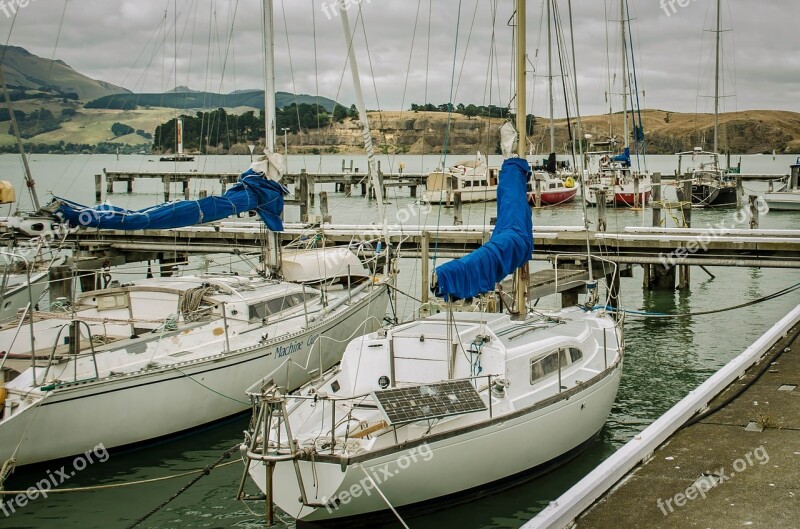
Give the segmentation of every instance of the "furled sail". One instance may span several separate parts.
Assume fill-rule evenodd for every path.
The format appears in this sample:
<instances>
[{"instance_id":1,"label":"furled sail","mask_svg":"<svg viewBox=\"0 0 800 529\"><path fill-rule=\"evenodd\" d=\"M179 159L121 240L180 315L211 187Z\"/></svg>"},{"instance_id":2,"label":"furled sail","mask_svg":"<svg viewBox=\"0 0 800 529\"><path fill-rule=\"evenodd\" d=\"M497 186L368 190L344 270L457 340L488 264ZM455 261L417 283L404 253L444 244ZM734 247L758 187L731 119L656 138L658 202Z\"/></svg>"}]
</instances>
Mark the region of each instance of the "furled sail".
<instances>
[{"instance_id":1,"label":"furled sail","mask_svg":"<svg viewBox=\"0 0 800 529\"><path fill-rule=\"evenodd\" d=\"M625 147L624 151L622 154L614 156L612 160L617 162L621 162L623 167L631 167L630 147Z\"/></svg>"},{"instance_id":2,"label":"furled sail","mask_svg":"<svg viewBox=\"0 0 800 529\"><path fill-rule=\"evenodd\" d=\"M528 162L520 158L508 158L502 165L497 192L498 211L497 222L490 240L473 252L459 259L448 262L436 268L436 279L435 294L446 299L463 299L494 290L496 285L516 269L530 260L533 247L533 232L531 211L527 201L527 182L531 173Z\"/></svg>"},{"instance_id":3,"label":"furled sail","mask_svg":"<svg viewBox=\"0 0 800 529\"><path fill-rule=\"evenodd\" d=\"M106 204L93 207L84 206L63 198L56 197L49 208L71 226L104 229L126 230L169 229L217 221L241 213L255 210L266 225L272 231L284 231L281 216L284 206L284 196L288 191L282 184L251 168L240 176L238 181L221 196L213 196L196 200L184 200L174 201L138 210L129 210Z\"/></svg>"}]
</instances>

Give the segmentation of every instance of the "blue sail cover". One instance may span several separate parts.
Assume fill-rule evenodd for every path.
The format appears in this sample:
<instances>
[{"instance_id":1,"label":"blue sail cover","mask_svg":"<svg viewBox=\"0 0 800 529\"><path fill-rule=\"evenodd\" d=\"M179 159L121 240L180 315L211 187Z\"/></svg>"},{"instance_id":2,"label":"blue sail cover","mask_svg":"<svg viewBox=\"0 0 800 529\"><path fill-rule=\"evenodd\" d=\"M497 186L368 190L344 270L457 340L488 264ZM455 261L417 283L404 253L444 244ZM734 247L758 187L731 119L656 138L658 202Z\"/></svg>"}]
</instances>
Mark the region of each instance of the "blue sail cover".
<instances>
[{"instance_id":1,"label":"blue sail cover","mask_svg":"<svg viewBox=\"0 0 800 529\"><path fill-rule=\"evenodd\" d=\"M58 205L55 213L61 217L71 226L121 230L169 229L217 221L240 213L255 210L269 229L276 232L283 231L283 224L280 216L284 207L284 196L289 191L282 185L250 169L239 177L238 182L226 191L225 195L185 201L175 201L139 210L129 210L105 204L91 208L59 197L54 197Z\"/></svg>"},{"instance_id":2,"label":"blue sail cover","mask_svg":"<svg viewBox=\"0 0 800 529\"><path fill-rule=\"evenodd\" d=\"M631 167L630 147L625 147L623 154L617 155L612 158L613 161L621 162L623 167Z\"/></svg>"},{"instance_id":3,"label":"blue sail cover","mask_svg":"<svg viewBox=\"0 0 800 529\"><path fill-rule=\"evenodd\" d=\"M530 260L533 248L533 231L531 211L527 199L527 182L531 173L528 162L520 158L509 158L504 162L501 170L497 192L498 206L497 224L489 241L473 252L459 259L448 262L436 268L437 283L435 293L446 299L463 299L494 290L496 285L517 268L525 264Z\"/></svg>"}]
</instances>

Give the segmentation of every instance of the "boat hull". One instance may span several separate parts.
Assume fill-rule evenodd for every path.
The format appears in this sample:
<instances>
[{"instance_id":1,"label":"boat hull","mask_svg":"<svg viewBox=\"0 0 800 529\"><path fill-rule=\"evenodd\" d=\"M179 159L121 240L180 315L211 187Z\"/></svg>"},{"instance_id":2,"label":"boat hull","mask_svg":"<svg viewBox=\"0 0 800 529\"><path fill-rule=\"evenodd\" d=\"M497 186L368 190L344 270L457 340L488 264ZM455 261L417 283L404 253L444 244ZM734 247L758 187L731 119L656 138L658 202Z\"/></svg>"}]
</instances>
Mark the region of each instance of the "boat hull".
<instances>
[{"instance_id":1,"label":"boat hull","mask_svg":"<svg viewBox=\"0 0 800 529\"><path fill-rule=\"evenodd\" d=\"M34 306L43 295L48 285L48 276L47 272L36 272L31 275L31 291L29 295L27 284L27 278L21 283L8 289L3 298L2 306L0 306L0 321L2 321L16 316L18 309L26 307L32 298Z\"/></svg>"},{"instance_id":2,"label":"boat hull","mask_svg":"<svg viewBox=\"0 0 800 529\"><path fill-rule=\"evenodd\" d=\"M692 184L691 202L693 206L706 207L735 207L737 204L737 193L735 187L720 187L704 184ZM686 198L682 188L678 188L677 191L678 200L684 202Z\"/></svg>"},{"instance_id":3,"label":"boat hull","mask_svg":"<svg viewBox=\"0 0 800 529\"><path fill-rule=\"evenodd\" d=\"M317 522L364 515L385 510L388 506L376 489L395 507L411 506L477 488L546 466L551 462L569 459L564 457L586 443L603 427L616 396L621 374L621 366L619 362L599 379L579 387L566 398L484 421L470 427L405 445L403 449L361 457L356 453L344 468L338 462L300 461L298 465L305 484L318 483L315 487L306 486L310 502L325 503L337 498L336 506L316 507L303 506L298 500L300 493L293 464L289 462L277 463L274 472L274 482L282 485L274 489L276 503L301 522ZM250 465L250 474L262 491L266 486L266 465L253 461Z\"/></svg>"},{"instance_id":4,"label":"boat hull","mask_svg":"<svg viewBox=\"0 0 800 529\"><path fill-rule=\"evenodd\" d=\"M573 201L577 193L577 188L564 188L563 190L551 191L544 191L541 195L541 204L546 205L556 205ZM534 205L536 204L536 192L529 192L527 196L529 204Z\"/></svg>"},{"instance_id":5,"label":"boat hull","mask_svg":"<svg viewBox=\"0 0 800 529\"><path fill-rule=\"evenodd\" d=\"M636 203L640 207L649 203L651 195L651 191L640 192L637 200L636 194L632 192L618 191L614 193L614 203L616 206L627 207L633 207Z\"/></svg>"},{"instance_id":6,"label":"boat hull","mask_svg":"<svg viewBox=\"0 0 800 529\"><path fill-rule=\"evenodd\" d=\"M60 458L82 453L101 443L108 449L138 443L195 428L242 412L251 407L245 396L245 390L271 372L277 384L295 388L307 382L318 370L321 361L323 371L339 361L347 343L354 336L375 330L382 322L388 302L388 290L378 286L350 308L337 313L301 331L260 346L213 357L107 379L53 389L42 401L0 421L0 462L9 459L19 444L19 449L15 456L18 466ZM291 354L292 364L279 354L297 343L305 344Z\"/></svg>"},{"instance_id":7,"label":"boat hull","mask_svg":"<svg viewBox=\"0 0 800 529\"><path fill-rule=\"evenodd\" d=\"M479 187L461 191L461 199L462 203L479 202L488 202L497 200L497 186L491 186L489 187ZM427 191L423 193L422 199L422 203L450 205L454 203L454 193L450 191Z\"/></svg>"},{"instance_id":8,"label":"boat hull","mask_svg":"<svg viewBox=\"0 0 800 529\"><path fill-rule=\"evenodd\" d=\"M795 191L793 192L778 192L766 193L764 198L766 203L770 210L785 211L800 211L800 191Z\"/></svg>"}]
</instances>

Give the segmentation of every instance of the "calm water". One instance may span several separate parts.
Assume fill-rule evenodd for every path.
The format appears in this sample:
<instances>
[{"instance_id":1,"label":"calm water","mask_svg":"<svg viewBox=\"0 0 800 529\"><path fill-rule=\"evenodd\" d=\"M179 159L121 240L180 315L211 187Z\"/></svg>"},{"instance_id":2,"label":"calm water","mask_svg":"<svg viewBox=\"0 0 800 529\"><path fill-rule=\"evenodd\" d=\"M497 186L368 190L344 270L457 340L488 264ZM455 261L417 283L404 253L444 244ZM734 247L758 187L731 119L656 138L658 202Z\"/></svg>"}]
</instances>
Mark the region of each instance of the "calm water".
<instances>
[{"instance_id":1,"label":"calm water","mask_svg":"<svg viewBox=\"0 0 800 529\"><path fill-rule=\"evenodd\" d=\"M796 293L760 305L723 314L663 321L629 318L626 327L627 353L619 395L606 427L586 453L555 473L505 492L424 517L407 520L411 528L516 528L520 525L738 353L800 301ZM192 478L86 493L53 494L23 507L11 517L0 516L0 528L95 528L124 527L166 499ZM240 440L248 419L241 418L178 438L126 452L113 452L106 463L97 463L72 477L62 488L127 482L169 475L204 467ZM664 312L694 312L735 305L800 282L800 270L714 269L715 280L694 267L690 292L642 292L640 268L633 278L622 278L624 307L631 309ZM263 526L263 504L252 503L247 506L233 499L243 467L232 465L217 470L139 527L154 528L255 528ZM89 204L93 199L93 175L103 169L148 171L175 168L175 164L153 162L144 156L56 156L35 155L31 162L43 203L48 192ZM390 223L408 218L407 224L452 225L452 211L434 209L424 216L413 206L407 190L398 190L387 209ZM377 219L377 205L360 197L344 198L325 185L330 194L330 210L336 223L371 222ZM118 193L109 198L114 205L139 208L161 202L161 183L137 181L133 195ZM577 204L535 211L536 225L582 225L582 210ZM786 173L795 156L743 156L742 172ZM61 467L60 461L18 470L6 485L8 489L25 489ZM203 157L193 164L180 165L203 171L242 171L250 157ZM292 156L290 170L340 170L342 156ZM440 162L437 156L382 157L384 171L402 161L408 171L431 170ZM651 213L609 210L609 231L647 224ZM718 226L734 227L734 211L693 211L693 227ZM800 228L800 214L771 212L761 218L761 228ZM10 180L21 190L22 170L17 156L0 156L0 178ZM465 205L464 223L481 224L495 214L495 204ZM401 286L416 295L419 291L419 263L403 260ZM649 169L671 174L676 166L674 156L651 156ZM192 182L192 191L220 191L218 182ZM235 265L229 257L214 258L210 266L225 267ZM764 191L765 184L746 184L752 192ZM285 218L296 221L297 209L289 207ZM354 157L356 167L366 167L364 157ZM401 310L407 314L413 307L401 299ZM287 516L281 527L294 527ZM477 454L473 457L495 457L495 454ZM197 259L189 267L204 266ZM674 190L668 189L667 196L674 198Z\"/></svg>"}]
</instances>

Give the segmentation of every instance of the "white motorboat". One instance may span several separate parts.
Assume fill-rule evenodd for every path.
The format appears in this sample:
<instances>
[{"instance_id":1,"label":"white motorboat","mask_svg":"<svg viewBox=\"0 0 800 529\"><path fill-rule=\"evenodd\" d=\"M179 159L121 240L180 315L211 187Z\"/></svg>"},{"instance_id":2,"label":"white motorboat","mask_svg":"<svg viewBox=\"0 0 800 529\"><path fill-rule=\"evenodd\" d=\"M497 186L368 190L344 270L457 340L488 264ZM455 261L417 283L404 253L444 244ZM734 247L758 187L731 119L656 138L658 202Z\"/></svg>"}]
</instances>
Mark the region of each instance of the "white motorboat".
<instances>
[{"instance_id":1,"label":"white motorboat","mask_svg":"<svg viewBox=\"0 0 800 529\"><path fill-rule=\"evenodd\" d=\"M0 350L5 351L0 367L26 359L31 365L5 384L0 405L0 461L14 460L18 466L78 454L100 442L110 449L183 431L245 411L250 404L241 397L242 391L269 372L275 383L288 390L301 386L338 362L348 340L379 327L385 315L388 297L384 280L371 274L351 251L344 249L310 250L312 262L326 262L325 275L314 277L317 287L256 276L206 275L144 279L113 288L83 293L65 312L33 313L33 317L0 326ZM314 272L295 272L309 282ZM293 258L295 267L304 260Z\"/></svg>"},{"instance_id":2,"label":"white motorboat","mask_svg":"<svg viewBox=\"0 0 800 529\"><path fill-rule=\"evenodd\" d=\"M499 168L493 167L487 167L486 162L479 153L476 159L460 161L446 170L437 170L430 173L426 180L426 189L422 197L422 203L451 205L454 201L456 192L460 194L462 203L473 202L487 202L497 200L497 191Z\"/></svg>"},{"instance_id":3,"label":"white motorboat","mask_svg":"<svg viewBox=\"0 0 800 529\"><path fill-rule=\"evenodd\" d=\"M795 163L790 165L790 172L787 183L782 191L770 191L766 193L764 198L766 203L770 210L787 211L800 211L800 157L798 157Z\"/></svg>"}]
</instances>

